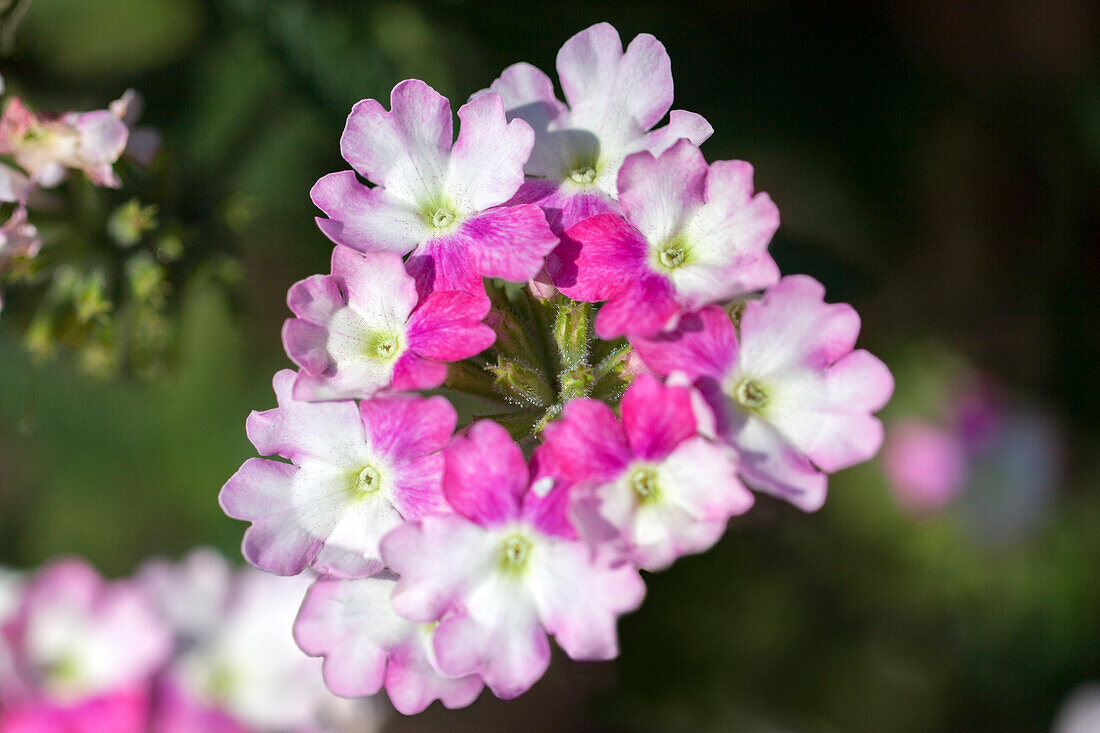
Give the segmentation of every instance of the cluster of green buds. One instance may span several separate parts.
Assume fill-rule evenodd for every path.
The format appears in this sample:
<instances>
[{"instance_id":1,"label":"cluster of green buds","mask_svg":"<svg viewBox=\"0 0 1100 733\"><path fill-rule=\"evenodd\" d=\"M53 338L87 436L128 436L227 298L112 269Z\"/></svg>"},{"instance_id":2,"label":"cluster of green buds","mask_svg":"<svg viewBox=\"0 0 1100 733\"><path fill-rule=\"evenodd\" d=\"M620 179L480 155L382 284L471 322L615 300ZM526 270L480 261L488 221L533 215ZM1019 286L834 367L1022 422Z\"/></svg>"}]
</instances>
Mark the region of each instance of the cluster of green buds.
<instances>
[{"instance_id":1,"label":"cluster of green buds","mask_svg":"<svg viewBox=\"0 0 1100 733\"><path fill-rule=\"evenodd\" d=\"M616 405L633 378L632 350L625 339L605 341L596 338L593 328L595 310L592 304L574 301L549 288L541 288L487 280L486 288L493 307L486 321L498 334L494 345L475 357L449 365L449 376L443 390L460 401L464 397L474 419L489 418L506 427L515 439L532 448L544 425L560 416L565 403L576 398L589 397Z\"/></svg>"}]
</instances>

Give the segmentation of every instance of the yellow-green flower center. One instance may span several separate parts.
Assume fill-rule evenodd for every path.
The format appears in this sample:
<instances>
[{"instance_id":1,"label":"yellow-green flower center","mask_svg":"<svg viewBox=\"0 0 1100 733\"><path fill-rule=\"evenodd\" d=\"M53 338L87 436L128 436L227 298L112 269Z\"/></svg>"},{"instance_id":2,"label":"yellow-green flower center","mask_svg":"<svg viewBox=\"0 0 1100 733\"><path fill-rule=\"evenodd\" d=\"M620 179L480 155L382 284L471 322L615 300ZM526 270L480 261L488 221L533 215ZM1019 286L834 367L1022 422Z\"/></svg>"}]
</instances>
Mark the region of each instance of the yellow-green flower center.
<instances>
[{"instance_id":1,"label":"yellow-green flower center","mask_svg":"<svg viewBox=\"0 0 1100 733\"><path fill-rule=\"evenodd\" d=\"M683 264L686 259L686 252L684 248L680 246L673 246L663 249L659 253L659 258L662 264L667 268L674 269Z\"/></svg>"},{"instance_id":2,"label":"yellow-green flower center","mask_svg":"<svg viewBox=\"0 0 1100 733\"><path fill-rule=\"evenodd\" d=\"M629 483L631 488L635 493L640 501L645 502L655 499L659 490L656 470L653 467L643 466L635 469L629 477Z\"/></svg>"},{"instance_id":3,"label":"yellow-green flower center","mask_svg":"<svg viewBox=\"0 0 1100 733\"><path fill-rule=\"evenodd\" d=\"M381 485L381 475L373 466L366 466L357 474L355 489L364 494L372 493L378 490Z\"/></svg>"},{"instance_id":4,"label":"yellow-green flower center","mask_svg":"<svg viewBox=\"0 0 1100 733\"><path fill-rule=\"evenodd\" d=\"M378 332L371 332L365 340L365 352L368 357L382 361L392 361L398 356L401 350L400 338L397 334Z\"/></svg>"},{"instance_id":5,"label":"yellow-green flower center","mask_svg":"<svg viewBox=\"0 0 1100 733\"><path fill-rule=\"evenodd\" d=\"M513 572L522 571L528 560L532 546L530 540L520 534L514 534L505 539L502 545L501 565L503 569Z\"/></svg>"},{"instance_id":6,"label":"yellow-green flower center","mask_svg":"<svg viewBox=\"0 0 1100 733\"><path fill-rule=\"evenodd\" d=\"M768 394L759 383L751 379L743 379L736 386L733 392L733 396L737 403L746 410L757 412L764 408L768 403Z\"/></svg>"},{"instance_id":7,"label":"yellow-green flower center","mask_svg":"<svg viewBox=\"0 0 1100 733\"><path fill-rule=\"evenodd\" d=\"M597 173L593 166L586 165L576 167L569 172L569 178L574 182L580 184L591 184L596 178Z\"/></svg>"},{"instance_id":8,"label":"yellow-green flower center","mask_svg":"<svg viewBox=\"0 0 1100 733\"><path fill-rule=\"evenodd\" d=\"M440 207L430 214L429 219L432 226L439 229L445 228L451 225L455 221L456 217L453 211L444 207Z\"/></svg>"}]
</instances>

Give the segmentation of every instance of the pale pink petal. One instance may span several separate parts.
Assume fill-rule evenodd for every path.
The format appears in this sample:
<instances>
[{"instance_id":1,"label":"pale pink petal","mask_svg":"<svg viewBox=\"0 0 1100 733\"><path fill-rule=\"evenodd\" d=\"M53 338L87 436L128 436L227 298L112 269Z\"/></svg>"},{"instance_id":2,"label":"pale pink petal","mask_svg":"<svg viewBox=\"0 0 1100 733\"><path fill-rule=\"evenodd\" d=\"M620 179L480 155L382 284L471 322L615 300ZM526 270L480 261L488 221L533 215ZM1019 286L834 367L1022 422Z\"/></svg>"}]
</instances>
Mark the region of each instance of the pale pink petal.
<instances>
[{"instance_id":1,"label":"pale pink petal","mask_svg":"<svg viewBox=\"0 0 1100 733\"><path fill-rule=\"evenodd\" d=\"M453 198L456 214L467 214L480 211L508 201L524 181L524 164L529 157L534 140L534 134L530 126L522 120L507 121L504 104L499 95L490 92L476 96L457 111L461 121L460 132L451 152L447 189Z\"/></svg>"},{"instance_id":2,"label":"pale pink petal","mask_svg":"<svg viewBox=\"0 0 1100 733\"><path fill-rule=\"evenodd\" d=\"M649 132L644 139L644 149L656 156L661 154L669 148L680 139L688 139L694 146L699 146L713 134L713 128L707 120L698 114L682 110L672 110L669 115L670 120L668 125Z\"/></svg>"},{"instance_id":3,"label":"pale pink petal","mask_svg":"<svg viewBox=\"0 0 1100 733\"><path fill-rule=\"evenodd\" d=\"M362 251L391 251L403 254L411 251L430 233L431 228L423 213L416 207L395 197L384 188L369 188L359 183L353 171L343 171L326 175L317 181L310 193L312 200L329 218L317 218L318 227L334 242Z\"/></svg>"},{"instance_id":4,"label":"pale pink petal","mask_svg":"<svg viewBox=\"0 0 1100 733\"><path fill-rule=\"evenodd\" d=\"M642 233L651 245L660 246L678 236L703 204L708 168L702 153L687 140L680 140L657 158L647 152L636 153L626 158L618 174L619 201L627 220ZM696 243L690 242L693 252Z\"/></svg>"},{"instance_id":5,"label":"pale pink petal","mask_svg":"<svg viewBox=\"0 0 1100 733\"><path fill-rule=\"evenodd\" d=\"M601 139L621 140L635 130L648 130L665 115L672 103L673 85L670 60L662 44L651 35L642 34L633 39L624 54L618 32L608 23L599 23L573 36L562 47L557 56L557 68L563 91L571 110L571 116L576 126L596 130Z\"/></svg>"},{"instance_id":6,"label":"pale pink petal","mask_svg":"<svg viewBox=\"0 0 1100 733\"><path fill-rule=\"evenodd\" d=\"M24 202L33 188L31 180L21 172L10 166L0 163L0 201L9 202Z\"/></svg>"},{"instance_id":7,"label":"pale pink petal","mask_svg":"<svg viewBox=\"0 0 1100 733\"><path fill-rule=\"evenodd\" d=\"M329 461L352 467L362 462L364 441L358 411L353 402L308 403L300 401L291 396L296 374L288 369L276 373L273 382L280 407L262 412L254 412L249 416L246 427L249 438L261 455L280 455L300 465L311 460Z\"/></svg>"},{"instance_id":8,"label":"pale pink petal","mask_svg":"<svg viewBox=\"0 0 1100 733\"><path fill-rule=\"evenodd\" d=\"M827 485L827 476L816 469L805 455L796 450L767 422L757 417L746 417L741 425L734 427L732 441L741 456L741 473L746 482L753 488L786 500L804 511L812 512L820 508L825 500Z\"/></svg>"},{"instance_id":9,"label":"pale pink petal","mask_svg":"<svg viewBox=\"0 0 1100 733\"><path fill-rule=\"evenodd\" d=\"M962 441L950 431L938 426L914 420L909 420L890 427L883 455L883 467L892 489L904 505L924 509L943 507L956 496L966 479L968 471L966 449Z\"/></svg>"},{"instance_id":10,"label":"pale pink petal","mask_svg":"<svg viewBox=\"0 0 1100 733\"><path fill-rule=\"evenodd\" d=\"M440 699L449 707L460 707L471 703L481 689L480 680L473 676L456 679L443 678L433 667L431 657L431 632L421 625L407 621L394 613L390 605L390 595L395 584L391 577L381 576L359 580L320 579L310 588L294 626L295 640L309 655L325 657L323 672L326 685L336 694L346 697L364 697L378 693L384 685L391 700L400 712L409 715L423 711L433 700Z\"/></svg>"},{"instance_id":11,"label":"pale pink petal","mask_svg":"<svg viewBox=\"0 0 1100 733\"><path fill-rule=\"evenodd\" d=\"M499 78L492 83L489 90L501 96L509 119L520 119L528 123L534 131L535 139L531 154L524 166L526 174L536 176L559 176L562 170L567 170L568 161L563 160L561 145L555 143L550 127L555 120L567 118L568 108L557 99L551 79L542 71L527 63L517 63L505 69Z\"/></svg>"},{"instance_id":12,"label":"pale pink petal","mask_svg":"<svg viewBox=\"0 0 1100 733\"><path fill-rule=\"evenodd\" d=\"M570 657L577 660L605 660L614 658L618 653L616 625L618 616L636 609L641 603L645 593L645 586L635 567L628 563L611 564L600 558L593 559L590 549L580 542L555 542L540 553L538 562L532 562L530 587L543 625Z\"/></svg>"},{"instance_id":13,"label":"pale pink petal","mask_svg":"<svg viewBox=\"0 0 1100 733\"><path fill-rule=\"evenodd\" d=\"M638 376L626 392L621 403L623 425L633 454L647 460L661 460L668 456L681 442L697 434L696 420L689 389L682 387L666 387L656 378L648 374Z\"/></svg>"},{"instance_id":14,"label":"pale pink petal","mask_svg":"<svg viewBox=\"0 0 1100 733\"><path fill-rule=\"evenodd\" d=\"M418 522L402 525L388 534L381 543L381 552L386 566L401 577L391 597L394 610L404 618L420 623L430 623L438 620L492 569L497 561L497 543L485 530L462 517L451 515L429 515Z\"/></svg>"},{"instance_id":15,"label":"pale pink petal","mask_svg":"<svg viewBox=\"0 0 1100 733\"><path fill-rule=\"evenodd\" d=\"M741 320L741 362L745 370L759 376L795 369L823 369L841 356L851 351L859 333L860 321L858 314L847 304L824 304L824 287L813 278L803 275L786 276L776 285L768 290L762 300L748 302Z\"/></svg>"},{"instance_id":16,"label":"pale pink petal","mask_svg":"<svg viewBox=\"0 0 1100 733\"><path fill-rule=\"evenodd\" d=\"M251 457L224 485L219 496L219 502L223 510L231 518L252 522L251 526L246 530L242 544L242 554L254 565L279 575L294 575L303 571L323 544L323 540L312 535L294 522L295 507L291 504L293 479L298 469L290 464Z\"/></svg>"},{"instance_id":17,"label":"pale pink petal","mask_svg":"<svg viewBox=\"0 0 1100 733\"><path fill-rule=\"evenodd\" d=\"M522 452L504 428L491 420L480 420L455 437L445 449L444 494L455 511L480 525L489 526L509 521L519 515L520 501L528 485L529 472Z\"/></svg>"},{"instance_id":18,"label":"pale pink petal","mask_svg":"<svg viewBox=\"0 0 1100 733\"><path fill-rule=\"evenodd\" d=\"M491 328L481 323L489 310L490 304L487 299L452 291L434 292L426 298L411 315L406 332L411 350L422 356L443 361L457 361L476 355L493 344L497 335Z\"/></svg>"},{"instance_id":19,"label":"pale pink petal","mask_svg":"<svg viewBox=\"0 0 1100 733\"><path fill-rule=\"evenodd\" d=\"M345 296L347 304L361 314L375 315L388 323L405 323L418 301L414 281L406 272L402 258L394 252L380 252L360 253L348 248L337 246L332 253L332 276Z\"/></svg>"},{"instance_id":20,"label":"pale pink petal","mask_svg":"<svg viewBox=\"0 0 1100 733\"><path fill-rule=\"evenodd\" d=\"M449 156L453 139L451 109L448 100L420 80L410 79L396 85L391 94L391 111L387 111L378 101L370 99L357 103L349 116L341 141L341 154L357 171L370 181L385 188L390 195L402 201L422 207L432 205L445 184Z\"/></svg>"}]
</instances>

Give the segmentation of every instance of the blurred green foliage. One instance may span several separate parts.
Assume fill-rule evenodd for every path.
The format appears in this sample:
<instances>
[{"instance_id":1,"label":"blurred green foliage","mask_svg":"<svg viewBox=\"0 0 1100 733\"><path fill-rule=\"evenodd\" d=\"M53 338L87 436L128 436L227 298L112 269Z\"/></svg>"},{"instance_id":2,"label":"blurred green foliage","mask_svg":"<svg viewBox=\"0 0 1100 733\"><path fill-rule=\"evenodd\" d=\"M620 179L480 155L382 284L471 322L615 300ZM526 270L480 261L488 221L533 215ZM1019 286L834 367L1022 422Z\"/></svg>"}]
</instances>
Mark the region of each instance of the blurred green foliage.
<instances>
[{"instance_id":1,"label":"blurred green foliage","mask_svg":"<svg viewBox=\"0 0 1100 733\"><path fill-rule=\"evenodd\" d=\"M25 355L17 331L37 326L0 317L0 563L29 567L57 553L81 553L110 573L127 573L143 558L209 542L235 554L242 527L222 516L215 499L221 484L252 451L243 433L247 410L271 408L270 376L287 363L278 343L287 285L326 267L331 246L313 225L308 189L321 174L345 168L337 147L345 115L361 97L381 98L401 77L420 76L458 102L521 59L551 70L555 51L570 34L602 19L613 22L625 38L652 31L668 46L677 83L677 107L703 113L717 130L704 149L710 158L747 158L784 215L773 250L785 271L812 273L864 315L862 344L895 365L900 385L889 415L934 413L945 393L941 362L962 358L998 375L1064 417L1071 471L1047 521L1006 543L983 543L954 513L914 521L898 512L875 465L836 476L826 509L810 517L765 498L712 551L650 578L649 602L625 622L616 684L593 697L588 683L543 682L528 699L393 724L475 730L508 714L562 729L846 731L1043 731L1063 696L1080 681L1100 677L1100 464L1096 462L1100 324L1092 295L1100 265L1100 76L1094 7L1088 2L969 4L642 3L424 0L361 3L314 0L34 0L1 69L7 82L42 108L98 108L132 85L148 98L144 122L162 130L166 146L156 170L84 223L103 228L116 207L154 205L164 236L116 271L143 300L176 294L166 323L154 318L137 330L151 340L170 338L177 359L148 382L89 380L72 358L37 364ZM92 323L106 305L93 267L64 280L79 321Z\"/></svg>"}]
</instances>

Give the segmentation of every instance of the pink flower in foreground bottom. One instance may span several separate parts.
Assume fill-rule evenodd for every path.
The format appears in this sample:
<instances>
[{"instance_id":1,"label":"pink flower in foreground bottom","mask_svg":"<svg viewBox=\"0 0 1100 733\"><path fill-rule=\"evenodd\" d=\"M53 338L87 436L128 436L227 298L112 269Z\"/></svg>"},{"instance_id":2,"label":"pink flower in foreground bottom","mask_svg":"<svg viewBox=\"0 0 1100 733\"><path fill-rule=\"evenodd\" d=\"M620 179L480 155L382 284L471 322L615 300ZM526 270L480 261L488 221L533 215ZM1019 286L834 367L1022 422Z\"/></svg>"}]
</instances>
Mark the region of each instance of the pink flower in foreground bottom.
<instances>
[{"instance_id":1,"label":"pink flower in foreground bottom","mask_svg":"<svg viewBox=\"0 0 1100 733\"><path fill-rule=\"evenodd\" d=\"M448 511L441 489L443 458L439 452L453 432L457 418L454 408L442 397L395 396L356 404L352 401L311 403L295 400L291 394L295 373L284 369L273 380L280 407L250 415L246 431L261 455L280 455L293 463L257 458L248 459L223 488L219 499L227 515L254 523L244 534L243 554L258 567L282 575L298 574L309 564L323 573L347 577L362 577L381 570L378 543L388 530L431 513Z\"/></svg>"},{"instance_id":2,"label":"pink flower in foreground bottom","mask_svg":"<svg viewBox=\"0 0 1100 733\"><path fill-rule=\"evenodd\" d=\"M384 687L398 712L409 715L421 712L436 698L449 708L465 707L475 700L484 685L475 674L450 680L442 676L435 667L433 647L434 625L410 622L399 616L391 609L390 596L396 583L392 576L385 575L355 580L320 579L310 588L294 626L295 638L302 649L312 655L325 657L323 669L326 686L335 693L347 697L364 697L376 694Z\"/></svg>"},{"instance_id":3,"label":"pink flower in foreground bottom","mask_svg":"<svg viewBox=\"0 0 1100 733\"><path fill-rule=\"evenodd\" d=\"M644 595L644 584L634 566L593 555L567 519L568 486L541 491L548 478L528 486L529 472L521 451L499 424L480 420L446 447L444 492L457 515L429 517L391 532L381 544L385 563L401 576L391 597L395 611L408 620L424 624L438 622L433 641L438 669L449 678L477 673L497 696L508 699L523 693L545 672L551 655L546 635L551 633L568 655L577 660L605 660L618 655L616 617L639 606Z\"/></svg>"},{"instance_id":4,"label":"pink flower in foreground bottom","mask_svg":"<svg viewBox=\"0 0 1100 733\"><path fill-rule=\"evenodd\" d=\"M730 516L748 511L754 499L737 478L737 454L732 448L699 436L689 387L664 386L649 374L639 376L626 393L621 404L621 423L606 404L588 398L567 403L561 421L548 424L544 431L545 446L540 449L540 459L552 455L553 464L589 495L577 505L581 524L589 528L601 522L608 524L607 536L623 543L631 559L643 569L656 570L669 566L678 556L706 550L720 538Z\"/></svg>"},{"instance_id":5,"label":"pink flower in foreground bottom","mask_svg":"<svg viewBox=\"0 0 1100 733\"><path fill-rule=\"evenodd\" d=\"M463 126L454 140L450 102L420 80L405 80L392 89L390 112L374 99L360 101L352 110L341 140L342 155L356 169L322 177L310 192L314 202L329 218L318 218L319 227L335 242L363 251L386 250L411 255L408 263L422 296L434 290L458 290L481 296L483 275L519 282L537 275L547 253L558 243L541 210L533 204L503 206L523 183L523 165L531 150L534 134L524 121L507 122L500 96L490 93L471 100L457 111ZM356 171L377 186L371 189L358 182Z\"/></svg>"},{"instance_id":6,"label":"pink flower in foreground bottom","mask_svg":"<svg viewBox=\"0 0 1100 733\"><path fill-rule=\"evenodd\" d=\"M360 253L338 245L332 255L332 275L317 275L293 285L288 294L288 304L298 318L287 320L282 334L288 355L302 370L295 381L294 394L297 399L369 398L381 390L417 390L438 387L447 377L446 362L457 361L480 353L494 342L495 332L480 322L490 308L487 299L453 291L435 291L419 302L414 281L407 273L399 255L389 252Z\"/></svg>"},{"instance_id":7,"label":"pink flower in foreground bottom","mask_svg":"<svg viewBox=\"0 0 1100 733\"><path fill-rule=\"evenodd\" d=\"M648 367L662 376L678 370L691 376L716 415L718 433L739 450L742 476L752 487L782 497L807 512L820 508L826 498L827 474L869 459L878 451L884 437L881 422L871 414L888 402L894 386L890 372L880 360L864 350L853 350L861 326L857 313L847 304L825 304L823 286L811 277L798 275L785 277L758 301L749 301L740 322L740 337L725 310L712 306L682 319L675 332L630 341Z\"/></svg>"},{"instance_id":8,"label":"pink flower in foreground bottom","mask_svg":"<svg viewBox=\"0 0 1100 733\"><path fill-rule=\"evenodd\" d=\"M14 659L15 676L5 680L0 696L5 708L0 723L1 730L48 730L55 722L62 731L144 731L148 701L148 683L153 673L163 664L171 650L171 637L136 584L126 581L104 582L92 567L79 560L61 560L48 565L27 581L15 612L3 625L2 633Z\"/></svg>"}]
</instances>

